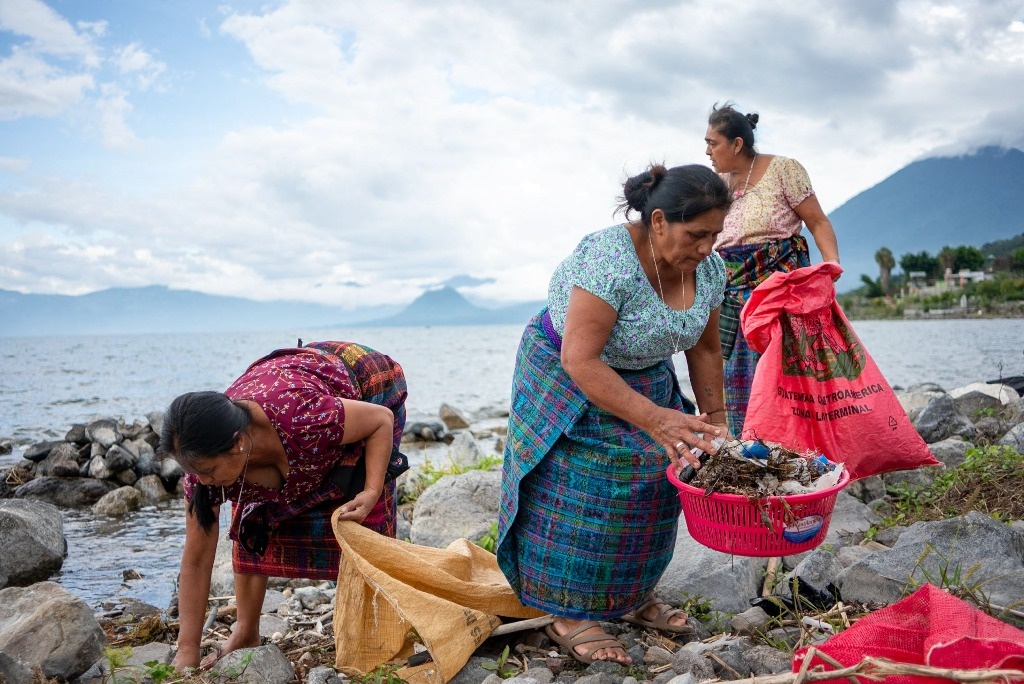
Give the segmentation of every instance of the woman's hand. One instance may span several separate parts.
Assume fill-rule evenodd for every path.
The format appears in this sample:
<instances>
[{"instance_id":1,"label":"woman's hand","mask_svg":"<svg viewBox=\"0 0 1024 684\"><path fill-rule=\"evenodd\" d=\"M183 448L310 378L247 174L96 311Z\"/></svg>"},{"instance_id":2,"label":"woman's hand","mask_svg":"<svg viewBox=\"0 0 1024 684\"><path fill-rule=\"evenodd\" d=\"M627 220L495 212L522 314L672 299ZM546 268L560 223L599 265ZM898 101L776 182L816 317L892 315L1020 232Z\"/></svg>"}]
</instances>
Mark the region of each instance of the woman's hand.
<instances>
[{"instance_id":1,"label":"woman's hand","mask_svg":"<svg viewBox=\"0 0 1024 684\"><path fill-rule=\"evenodd\" d=\"M362 522L370 512L380 497L380 492L376 492L371 489L365 489L339 507L340 514L338 516L338 520L351 520L355 522Z\"/></svg>"},{"instance_id":2,"label":"woman's hand","mask_svg":"<svg viewBox=\"0 0 1024 684\"><path fill-rule=\"evenodd\" d=\"M674 466L679 469L688 464L699 469L700 465L697 455L691 452L693 448L711 454L717 453L717 447L709 440L719 437L726 438L728 430L723 426L708 422L708 414L702 414L695 416L683 413L677 410L665 408L659 408L654 416L653 426L647 430L652 437L663 446Z\"/></svg>"}]
</instances>

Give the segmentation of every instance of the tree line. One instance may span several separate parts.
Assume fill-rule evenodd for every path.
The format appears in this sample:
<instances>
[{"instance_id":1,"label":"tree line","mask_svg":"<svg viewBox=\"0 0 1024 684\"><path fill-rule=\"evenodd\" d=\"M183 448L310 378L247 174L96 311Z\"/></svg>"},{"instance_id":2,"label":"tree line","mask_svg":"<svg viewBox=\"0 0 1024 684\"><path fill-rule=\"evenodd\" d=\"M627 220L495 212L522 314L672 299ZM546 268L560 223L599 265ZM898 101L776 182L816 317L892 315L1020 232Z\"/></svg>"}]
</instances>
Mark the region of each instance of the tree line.
<instances>
[{"instance_id":1,"label":"tree line","mask_svg":"<svg viewBox=\"0 0 1024 684\"><path fill-rule=\"evenodd\" d=\"M966 245L954 247L946 245L934 256L927 251L902 254L898 263L903 274L898 280L902 283L910 282L910 274L922 274L922 279L927 283L943 278L947 272L956 274L962 271L978 271L985 269L993 273L1011 276L1024 273L1024 245L997 255L991 253L987 256L983 249ZM867 297L890 296L894 288L893 270L897 262L890 248L882 247L875 253L875 260L879 267L879 277L876 282L866 275L860 276L867 291L862 293ZM1011 247L1018 242L1024 243L1024 234L1017 238L1000 242Z\"/></svg>"}]
</instances>

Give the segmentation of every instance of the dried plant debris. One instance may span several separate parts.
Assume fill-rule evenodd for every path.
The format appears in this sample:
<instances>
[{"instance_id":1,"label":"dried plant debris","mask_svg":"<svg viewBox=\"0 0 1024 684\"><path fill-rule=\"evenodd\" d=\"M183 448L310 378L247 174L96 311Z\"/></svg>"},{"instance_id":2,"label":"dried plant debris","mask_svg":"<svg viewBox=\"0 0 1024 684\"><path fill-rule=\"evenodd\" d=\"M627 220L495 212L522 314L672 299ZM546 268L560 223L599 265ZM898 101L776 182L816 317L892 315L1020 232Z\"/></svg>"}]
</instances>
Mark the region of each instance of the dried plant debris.
<instances>
[{"instance_id":1,"label":"dried plant debris","mask_svg":"<svg viewBox=\"0 0 1024 684\"><path fill-rule=\"evenodd\" d=\"M757 440L731 440L724 443L716 454L707 456L703 466L696 474L692 482L693 486L704 489L706 495L713 493L735 494L751 499L813 492L836 483L842 471L842 465L829 462L826 458L813 451L799 452L788 449L779 444Z\"/></svg>"}]
</instances>

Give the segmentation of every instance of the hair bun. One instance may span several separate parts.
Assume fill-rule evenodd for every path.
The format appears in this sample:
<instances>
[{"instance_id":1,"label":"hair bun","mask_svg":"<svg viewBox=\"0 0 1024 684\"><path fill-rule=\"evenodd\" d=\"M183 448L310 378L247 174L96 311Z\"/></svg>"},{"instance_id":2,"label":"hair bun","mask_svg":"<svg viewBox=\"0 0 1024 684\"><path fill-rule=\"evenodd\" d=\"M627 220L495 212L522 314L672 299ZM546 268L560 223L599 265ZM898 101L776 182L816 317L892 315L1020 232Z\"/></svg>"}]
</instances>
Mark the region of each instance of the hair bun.
<instances>
[{"instance_id":1,"label":"hair bun","mask_svg":"<svg viewBox=\"0 0 1024 684\"><path fill-rule=\"evenodd\" d=\"M748 113L744 115L749 124L752 130L755 129L757 124L759 120L759 114L755 112L756 113Z\"/></svg>"},{"instance_id":2,"label":"hair bun","mask_svg":"<svg viewBox=\"0 0 1024 684\"><path fill-rule=\"evenodd\" d=\"M651 194L665 175L667 169L663 164L652 165L648 170L629 178L623 186L623 198L627 207L638 212L643 212L649 200Z\"/></svg>"}]
</instances>

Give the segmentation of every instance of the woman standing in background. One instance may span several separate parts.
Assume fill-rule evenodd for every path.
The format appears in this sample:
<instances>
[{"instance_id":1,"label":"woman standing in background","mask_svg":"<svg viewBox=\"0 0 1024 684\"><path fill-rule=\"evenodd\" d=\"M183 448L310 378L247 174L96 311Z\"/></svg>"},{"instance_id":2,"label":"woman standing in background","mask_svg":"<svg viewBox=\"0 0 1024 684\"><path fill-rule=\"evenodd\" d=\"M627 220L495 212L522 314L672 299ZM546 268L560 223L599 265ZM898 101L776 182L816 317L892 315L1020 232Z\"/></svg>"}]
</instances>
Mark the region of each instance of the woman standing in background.
<instances>
[{"instance_id":1,"label":"woman standing in background","mask_svg":"<svg viewBox=\"0 0 1024 684\"><path fill-rule=\"evenodd\" d=\"M825 261L839 262L837 239L831 223L821 208L805 168L795 159L758 152L755 147L754 130L759 120L758 113L742 114L730 103L712 108L705 139L711 164L729 186L733 201L714 247L726 264L727 286L719 323L725 371L725 403L730 434L741 437L754 371L760 355L749 347L739 326L740 311L754 289L776 271L786 272L810 265L807 240L800 234L802 225L806 225Z\"/></svg>"}]
</instances>

